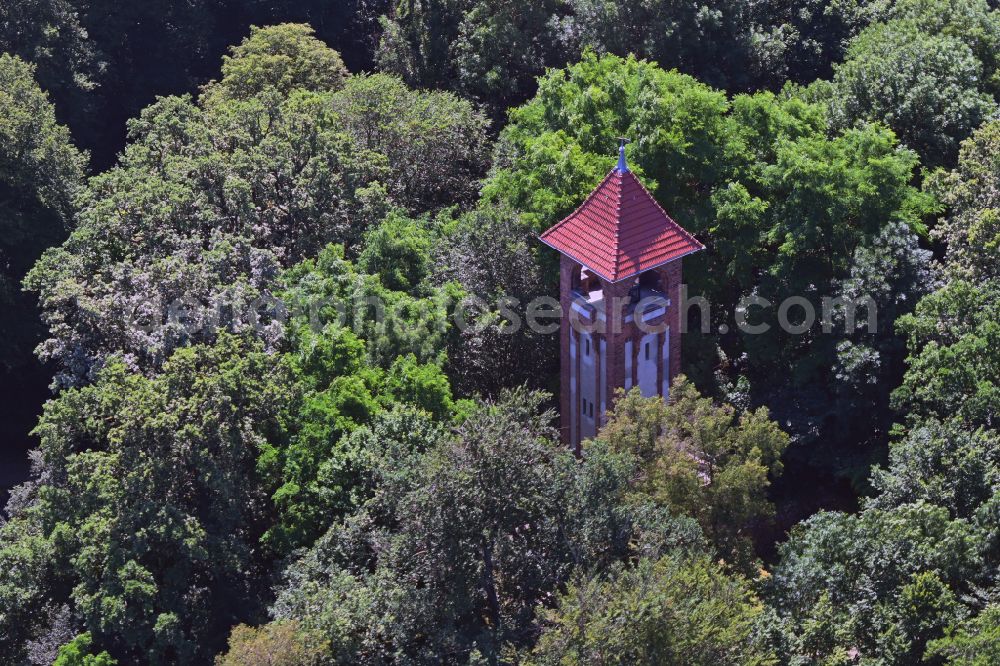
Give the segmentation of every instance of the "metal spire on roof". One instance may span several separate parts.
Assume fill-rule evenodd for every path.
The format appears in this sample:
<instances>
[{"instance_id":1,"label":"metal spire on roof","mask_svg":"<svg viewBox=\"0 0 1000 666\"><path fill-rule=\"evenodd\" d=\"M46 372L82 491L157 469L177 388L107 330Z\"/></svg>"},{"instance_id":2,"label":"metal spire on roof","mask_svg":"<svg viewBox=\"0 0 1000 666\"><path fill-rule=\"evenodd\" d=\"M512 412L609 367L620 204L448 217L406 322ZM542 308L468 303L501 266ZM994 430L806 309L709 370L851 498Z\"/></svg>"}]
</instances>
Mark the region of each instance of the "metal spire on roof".
<instances>
[{"instance_id":1,"label":"metal spire on roof","mask_svg":"<svg viewBox=\"0 0 1000 666\"><path fill-rule=\"evenodd\" d=\"M619 156L617 166L617 171L622 174L626 173L629 171L626 160L625 153L625 145L631 141L624 137L618 137L619 145Z\"/></svg>"}]
</instances>

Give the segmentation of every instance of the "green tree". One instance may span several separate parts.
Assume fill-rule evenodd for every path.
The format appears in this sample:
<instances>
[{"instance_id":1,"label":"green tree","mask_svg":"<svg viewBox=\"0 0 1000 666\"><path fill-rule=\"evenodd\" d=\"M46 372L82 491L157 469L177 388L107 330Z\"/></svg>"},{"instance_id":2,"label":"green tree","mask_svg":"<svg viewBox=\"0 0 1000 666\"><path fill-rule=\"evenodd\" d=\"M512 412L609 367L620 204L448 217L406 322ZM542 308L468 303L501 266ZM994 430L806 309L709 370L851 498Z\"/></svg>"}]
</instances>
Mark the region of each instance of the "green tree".
<instances>
[{"instance_id":1,"label":"green tree","mask_svg":"<svg viewBox=\"0 0 1000 666\"><path fill-rule=\"evenodd\" d=\"M450 43L455 37L467 3L439 1L428 3L418 3L405 0L390 5L386 16L381 17L381 30L377 59L381 68L396 74L410 85L430 86L446 81L453 76L448 60Z\"/></svg>"},{"instance_id":2,"label":"green tree","mask_svg":"<svg viewBox=\"0 0 1000 666\"><path fill-rule=\"evenodd\" d=\"M338 365L346 362L338 354L324 355L321 339L328 333L339 335L338 329L346 328L364 342L367 363L387 370L399 356L412 354L421 362L443 362L442 353L446 348L453 294L447 289L433 289L425 298L385 288L377 276L360 273L345 256L343 246L329 245L314 258L307 259L285 271L276 282L276 291L280 304L265 322L280 324L282 314L288 318L281 331L290 348L302 350L302 358L314 366L310 373L327 381L336 377Z\"/></svg>"},{"instance_id":3,"label":"green tree","mask_svg":"<svg viewBox=\"0 0 1000 666\"><path fill-rule=\"evenodd\" d=\"M378 423L384 410L413 409L419 416L411 425L416 428L432 429L433 420L449 423L456 408L447 378L437 364L419 364L412 355L397 358L388 372L365 371L358 358L354 367L304 393L301 403L295 405L291 436L287 444L264 448L258 466L281 483L272 497L280 517L264 536L265 543L283 553L311 544L335 519L353 512L367 498L364 492L367 452L363 449L368 443L363 435L354 436L363 426Z\"/></svg>"},{"instance_id":4,"label":"green tree","mask_svg":"<svg viewBox=\"0 0 1000 666\"><path fill-rule=\"evenodd\" d=\"M331 99L335 122L354 140L358 148L382 155L389 168L381 179L392 201L412 213L472 202L478 193L478 180L486 169L488 156L485 118L468 102L450 93L410 89L398 78L384 74L353 76L342 92Z\"/></svg>"},{"instance_id":5,"label":"green tree","mask_svg":"<svg viewBox=\"0 0 1000 666\"><path fill-rule=\"evenodd\" d=\"M342 247L329 246L315 260L306 260L282 275L280 298L290 315L281 327L290 366L303 397L292 409L290 441L267 448L258 463L279 485L273 496L280 517L264 539L281 553L310 544L337 518L353 511L365 498L358 488L363 482L364 439L357 439L352 433L376 420L382 411L408 405L430 418L448 423L463 407L454 399L449 381L443 370L447 306L440 291L424 299L385 289L379 278L358 272L343 256Z\"/></svg>"},{"instance_id":6,"label":"green tree","mask_svg":"<svg viewBox=\"0 0 1000 666\"><path fill-rule=\"evenodd\" d=\"M446 420L451 416L454 405L448 378L436 364L420 364L413 354L397 357L389 369L385 384L385 390L389 397L391 404L405 403L415 405L420 407L439 420Z\"/></svg>"},{"instance_id":7,"label":"green tree","mask_svg":"<svg viewBox=\"0 0 1000 666\"><path fill-rule=\"evenodd\" d=\"M615 136L631 136L635 141L629 148L630 165L639 174L650 178L656 195L672 214L687 222L685 211L706 204L701 188L710 187L728 167L725 144L729 129L725 116L729 106L725 95L685 75L665 71L646 61L585 53L581 61L565 69L551 71L539 81L539 91L530 102L511 111L509 124L502 132L494 159L494 170L482 189L486 202L504 201L523 213L526 221L540 232L579 205L580 200L608 173ZM664 178L667 173L681 174L685 177Z\"/></svg>"},{"instance_id":8,"label":"green tree","mask_svg":"<svg viewBox=\"0 0 1000 666\"><path fill-rule=\"evenodd\" d=\"M568 0L568 17L562 20L563 33L579 48L625 56L631 53L655 61L666 69L676 69L715 86L737 91L752 88L754 82L770 78L772 68L779 66L783 45L780 32L773 35L760 21L770 21L770 2L748 3L728 0L705 5L664 0L645 1L639 0ZM777 80L782 73L775 72Z\"/></svg>"},{"instance_id":9,"label":"green tree","mask_svg":"<svg viewBox=\"0 0 1000 666\"><path fill-rule=\"evenodd\" d=\"M36 66L39 83L56 101L61 110L72 103L81 104L86 112L94 112L89 93L94 87L101 68L98 56L81 21L79 4L68 0L34 0L29 2L7 1L0 3L0 51L22 59ZM75 115L76 119L83 120L82 114Z\"/></svg>"},{"instance_id":10,"label":"green tree","mask_svg":"<svg viewBox=\"0 0 1000 666\"><path fill-rule=\"evenodd\" d=\"M999 63L997 49L1000 44L1000 18L993 3L988 0L902 0L892 4L884 15L885 19L909 22L916 28L925 33L955 36L968 45L984 67L983 88L997 93L997 67Z\"/></svg>"},{"instance_id":11,"label":"green tree","mask_svg":"<svg viewBox=\"0 0 1000 666\"><path fill-rule=\"evenodd\" d=\"M441 286L456 282L461 288L464 296L463 320L469 325L463 329L453 330L449 336L447 369L455 390L464 395L479 394L496 397L504 388L521 384L538 389L548 389L558 362L557 336L533 330L528 321L529 309L536 299L549 293L550 286L537 258L538 246L535 234L520 216L511 210L480 207L459 217L443 229L435 247L433 281ZM539 315L537 322L544 325L550 322Z\"/></svg>"},{"instance_id":12,"label":"green tree","mask_svg":"<svg viewBox=\"0 0 1000 666\"><path fill-rule=\"evenodd\" d=\"M35 323L36 315L33 300L21 293L21 280L44 249L61 241L70 227L76 198L82 188L86 157L74 148L68 130L57 122L53 105L34 80L35 66L7 54L0 54L0 231L0 304L3 308L0 329L6 342L0 358L0 368L7 371L30 362L32 347L39 341L42 332Z\"/></svg>"},{"instance_id":13,"label":"green tree","mask_svg":"<svg viewBox=\"0 0 1000 666\"><path fill-rule=\"evenodd\" d=\"M769 38L764 45L771 51L770 58L762 61L769 66L764 73L772 83L779 85L786 79L797 82L806 83L832 76L832 66L842 61L851 40L860 32L874 22L885 19L898 3L891 0L800 0L793 2L778 1L752 4L762 33Z\"/></svg>"},{"instance_id":14,"label":"green tree","mask_svg":"<svg viewBox=\"0 0 1000 666\"><path fill-rule=\"evenodd\" d=\"M947 509L923 502L895 506L889 509L871 508L856 516L822 512L793 527L788 542L780 547L781 559L771 581L772 602L789 623L793 654L809 655L817 664L853 649L873 663L911 665L922 657L928 640L940 636L942 629L959 619L957 597L978 582L984 582L983 541L979 528L964 519L951 520ZM815 627L822 623L839 629L818 642Z\"/></svg>"},{"instance_id":15,"label":"green tree","mask_svg":"<svg viewBox=\"0 0 1000 666\"><path fill-rule=\"evenodd\" d=\"M504 0L500 2L485 2L478 0L469 4L458 26L457 35L449 50L451 63L457 78L458 90L492 109L494 118L505 119L507 109L522 102L535 91L536 80L549 66L563 64L563 46L558 37L556 19L566 11L565 4L559 0Z\"/></svg>"},{"instance_id":16,"label":"green tree","mask_svg":"<svg viewBox=\"0 0 1000 666\"><path fill-rule=\"evenodd\" d=\"M323 663L322 659L325 652L323 640L301 629L296 621L287 621L268 624L258 628L242 625L233 628L229 638L229 650L224 654L217 657L215 661L216 666L318 666Z\"/></svg>"},{"instance_id":17,"label":"green tree","mask_svg":"<svg viewBox=\"0 0 1000 666\"><path fill-rule=\"evenodd\" d=\"M626 451L638 457L642 465L636 488L677 513L695 517L708 537L723 555L747 570L752 570L753 552L748 536L748 527L773 515L773 508L767 498L768 479L781 473L780 457L788 443L788 436L769 418L766 408L740 414L730 405L715 405L712 400L701 396L685 378L679 377L671 387L669 405L659 398L643 398L637 388L621 395L597 439L616 451Z\"/></svg>"},{"instance_id":18,"label":"green tree","mask_svg":"<svg viewBox=\"0 0 1000 666\"><path fill-rule=\"evenodd\" d=\"M825 421L842 418L845 412L824 413L844 391L848 382L879 386L880 367L892 368L902 356L902 347L892 337L893 318L906 311L928 287L917 277L926 270L930 255L917 251L917 241L908 227L917 226L928 202L909 184L917 163L914 154L899 150L890 131L871 126L845 132L832 140L815 135L774 143L774 166L763 166L759 182L731 186L717 195L718 217L710 240L720 235L721 261L705 256L707 281L719 280L705 291L723 304L725 314L737 311L744 296L764 297L773 305L746 309L746 322L769 327L763 335L745 327L736 334L737 345L722 337L724 358L744 360L733 363L735 369L748 377L758 400L769 405L777 419L794 423L794 432L809 443ZM780 303L790 297L807 298L818 317L804 332L790 332L779 319ZM870 345L879 352L878 366L861 368L861 372L842 376L844 343ZM848 296L865 331L842 320L824 328L824 297ZM878 441L877 421L869 430L846 430L833 436L848 444ZM876 405L887 403L888 385L867 394ZM797 307L787 313L793 326L806 321ZM876 301L876 326L869 326L870 297Z\"/></svg>"},{"instance_id":19,"label":"green tree","mask_svg":"<svg viewBox=\"0 0 1000 666\"><path fill-rule=\"evenodd\" d=\"M201 0L180 4L163 1L124 3L111 0L68 1L79 24L83 39L81 46L91 52L89 67L73 67L73 60L54 62L60 77L70 78L79 69L95 86L83 99L56 91L60 110L83 145L92 153L95 166L102 170L114 164L122 148L126 123L159 95L192 92L209 78L228 43L213 16L212 3ZM228 36L237 41L244 36L244 30Z\"/></svg>"},{"instance_id":20,"label":"green tree","mask_svg":"<svg viewBox=\"0 0 1000 666\"><path fill-rule=\"evenodd\" d=\"M928 656L943 658L949 666L988 666L1000 660L1000 607L992 604L981 613L949 629L944 637L934 640L928 644Z\"/></svg>"},{"instance_id":21,"label":"green tree","mask_svg":"<svg viewBox=\"0 0 1000 666\"><path fill-rule=\"evenodd\" d=\"M532 2L524 0L504 0L500 3L472 0L422 2L400 0L390 3L388 15L383 17L376 58L382 70L396 74L412 86L436 87L459 91L488 106L497 120L501 120L507 108L524 100L533 92L535 77L543 73L546 66L558 64L560 45L552 19L561 12L561 4L555 0Z\"/></svg>"},{"instance_id":22,"label":"green tree","mask_svg":"<svg viewBox=\"0 0 1000 666\"><path fill-rule=\"evenodd\" d=\"M208 85L208 97L206 104L219 104L223 100L245 100L266 95L275 95L281 98L288 97L293 90L334 91L342 87L348 74L340 55L313 36L314 32L310 26L299 24L283 24L265 28L251 27L250 36L231 50L232 55L223 57L221 81Z\"/></svg>"},{"instance_id":23,"label":"green tree","mask_svg":"<svg viewBox=\"0 0 1000 666\"><path fill-rule=\"evenodd\" d=\"M383 441L379 477L383 481L359 513L333 526L303 557L289 567L273 613L278 619L295 618L326 635L337 663L386 660L431 661L465 658L474 651L494 661L507 643L528 646L535 631L536 610L577 566L598 566L637 552L657 557L667 548L700 549L700 532L691 521L674 519L654 506L623 502L635 464L629 455L616 455L595 447L581 463L556 442L556 433L549 425L552 413L539 411L544 396L519 390L476 408L454 433L444 434L424 453Z\"/></svg>"},{"instance_id":24,"label":"green tree","mask_svg":"<svg viewBox=\"0 0 1000 666\"><path fill-rule=\"evenodd\" d=\"M956 421L943 423L931 419L924 421L907 433L905 437L891 445L888 464L884 467L873 470L872 483L878 494L870 500L869 506L883 508L922 501L947 508L951 516L970 519L993 495L1000 482L1000 436L993 430L979 430L971 432Z\"/></svg>"},{"instance_id":25,"label":"green tree","mask_svg":"<svg viewBox=\"0 0 1000 666\"><path fill-rule=\"evenodd\" d=\"M67 128L57 122L56 110L35 79L37 68L17 57L0 52L0 334L4 341L0 354L0 381L5 387L3 416L0 420L0 436L5 442L1 485L7 490L22 480L27 471L24 454L34 443L28 435L47 396L46 386L52 375L39 364L33 352L47 334L40 320L37 299L23 291L22 282L26 274L45 249L62 241L71 229L77 197L83 187L86 156L75 148ZM4 13L31 9L35 3L0 3L0 51L13 48L11 44L4 45L5 31L22 22ZM29 32L21 33L26 42L31 39ZM53 648L67 639L59 637Z\"/></svg>"},{"instance_id":26,"label":"green tree","mask_svg":"<svg viewBox=\"0 0 1000 666\"><path fill-rule=\"evenodd\" d=\"M241 332L253 329L274 345L277 329L256 331L259 311L266 310L280 271L316 254L330 242L346 243L356 253L366 230L395 204L414 215L436 205L427 182L410 175L426 172L455 192L468 187L478 166L475 156L482 147L483 120L469 105L449 95L413 92L386 76L350 78L339 92L326 90L340 80L337 54L323 47L302 28L282 26L257 31L226 60L225 76L206 90L197 104L188 97L161 98L130 123L131 141L118 166L96 177L82 197L77 226L63 246L47 251L26 281L38 293L51 336L40 349L43 358L59 363L58 384L86 382L109 354L121 351L132 366L147 372L160 366L173 349L193 342L210 341L218 328ZM393 101L385 116L371 116L369 107ZM442 137L463 138L455 144L439 145ZM376 97L363 104L365 89ZM268 79L284 70L277 83ZM261 88L259 96L243 97Z\"/></svg>"},{"instance_id":27,"label":"green tree","mask_svg":"<svg viewBox=\"0 0 1000 666\"><path fill-rule=\"evenodd\" d=\"M997 428L997 416L1000 412L1000 389L997 384L998 346L1000 339L1000 287L995 280L975 285L962 280L955 280L920 300L913 313L900 319L898 326L906 337L909 353L906 372L902 384L893 394L894 405L912 419L933 417L943 420L956 416L968 426Z\"/></svg>"},{"instance_id":28,"label":"green tree","mask_svg":"<svg viewBox=\"0 0 1000 666\"><path fill-rule=\"evenodd\" d=\"M829 92L832 120L838 126L849 126L859 121L884 122L894 130L905 144L916 150L926 165L953 164L961 141L995 110L996 104L991 93L995 91L996 50L1000 42L1000 20L984 0L928 1L903 2L894 12L898 18L869 27L853 41L842 64L835 66L835 74Z\"/></svg>"},{"instance_id":29,"label":"green tree","mask_svg":"<svg viewBox=\"0 0 1000 666\"><path fill-rule=\"evenodd\" d=\"M76 637L68 644L60 648L59 652L52 666L113 666L118 663L105 651L95 655L90 652L92 641L90 633L83 633Z\"/></svg>"},{"instance_id":30,"label":"green tree","mask_svg":"<svg viewBox=\"0 0 1000 666\"><path fill-rule=\"evenodd\" d=\"M895 322L903 315L911 312L917 299L930 291L935 284L931 252L923 249L916 233L903 222L886 224L870 243L856 249L848 278L841 282L834 296L847 305L831 308L830 320L845 337L835 340L836 352L832 381L834 397L827 406L827 414L839 422L839 429L853 441L872 443L883 441L896 417L891 407L890 389L900 383L904 369L905 341L889 322ZM853 303L854 322L849 321Z\"/></svg>"},{"instance_id":31,"label":"green tree","mask_svg":"<svg viewBox=\"0 0 1000 666\"><path fill-rule=\"evenodd\" d=\"M976 645L977 625L965 622L995 597L997 564L1000 560L996 527L1000 465L997 430L991 428L995 409L990 391L990 344L984 338L995 315L981 299L991 292L990 282L977 287L957 279L920 301L915 312L899 320L912 349L904 382L893 398L906 416L906 428L898 428L899 437L891 446L887 465L873 470L871 482L875 492L858 514L820 513L792 529L771 583L771 601L786 620L793 651L814 663L843 663L852 650L864 663L903 664L972 658L966 647ZM983 648L989 645L989 634L984 634Z\"/></svg>"},{"instance_id":32,"label":"green tree","mask_svg":"<svg viewBox=\"0 0 1000 666\"><path fill-rule=\"evenodd\" d=\"M705 556L688 557L669 555L655 561L642 559L634 566L617 566L603 576L576 580L559 597L556 608L546 613L543 632L526 663L533 664L683 664L693 666L733 664L761 666L780 663L773 647L767 645L759 626L767 615L766 607L752 592L747 580L731 574Z\"/></svg>"},{"instance_id":33,"label":"green tree","mask_svg":"<svg viewBox=\"0 0 1000 666\"><path fill-rule=\"evenodd\" d=\"M831 64L841 60L848 41L871 22L886 17L889 3L884 0L799 0L790 3L765 0L750 3L729 1L702 5L665 0L575 0L526 3L521 0L487 3L479 0L421 3L404 0L392 3L383 19L376 58L383 69L397 74L412 85L441 87L462 92L489 106L495 119L502 120L505 109L521 102L534 92L534 78L550 67L558 67L587 51L622 56L636 54L733 92L779 85L787 78L804 83L829 75Z\"/></svg>"},{"instance_id":34,"label":"green tree","mask_svg":"<svg viewBox=\"0 0 1000 666\"><path fill-rule=\"evenodd\" d=\"M1000 277L1000 222L997 218L1000 205L996 189L1000 182L1000 123L992 121L981 126L970 138L963 142L956 170L948 172L938 170L927 179L925 187L936 195L946 208L947 214L932 231L934 236L946 245L945 267L946 275L952 279L964 279L974 283Z\"/></svg>"},{"instance_id":35,"label":"green tree","mask_svg":"<svg viewBox=\"0 0 1000 666\"><path fill-rule=\"evenodd\" d=\"M358 258L358 268L368 274L379 275L383 285L392 290L418 293L427 287L424 283L431 270L431 247L434 240L425 222L408 218L397 212L392 212L366 235L364 247Z\"/></svg>"},{"instance_id":36,"label":"green tree","mask_svg":"<svg viewBox=\"0 0 1000 666\"><path fill-rule=\"evenodd\" d=\"M168 1L120 2L113 0L11 0L0 3L0 51L15 54L39 67L39 81L57 105L60 120L70 126L79 145L90 150L96 169L112 167L125 144L124 125L158 96L193 93L218 73L218 61L230 45L246 37L252 25L266 26L289 22L310 24L316 28L319 39L346 56L347 64L354 71L372 70L378 18L390 4L385 0L347 0L335 3L318 0L259 2L252 0L234 0L224 3L196 0L180 4Z\"/></svg>"},{"instance_id":37,"label":"green tree","mask_svg":"<svg viewBox=\"0 0 1000 666\"><path fill-rule=\"evenodd\" d=\"M282 408L290 404L295 390L283 360L264 353L258 344L225 335L213 347L197 346L177 351L154 379L133 374L117 358L104 367L93 386L65 391L49 404L35 432L40 439L40 469L23 490L3 531L2 559L30 563L30 568L4 571L2 631L7 656L17 659L27 638L40 629L31 619L47 603L69 602L98 647L127 662L171 663L203 659L213 653L233 622L250 620L259 609L266 558L257 543L271 516L268 485L257 470L257 458L266 446L283 438Z\"/></svg>"}]
</instances>

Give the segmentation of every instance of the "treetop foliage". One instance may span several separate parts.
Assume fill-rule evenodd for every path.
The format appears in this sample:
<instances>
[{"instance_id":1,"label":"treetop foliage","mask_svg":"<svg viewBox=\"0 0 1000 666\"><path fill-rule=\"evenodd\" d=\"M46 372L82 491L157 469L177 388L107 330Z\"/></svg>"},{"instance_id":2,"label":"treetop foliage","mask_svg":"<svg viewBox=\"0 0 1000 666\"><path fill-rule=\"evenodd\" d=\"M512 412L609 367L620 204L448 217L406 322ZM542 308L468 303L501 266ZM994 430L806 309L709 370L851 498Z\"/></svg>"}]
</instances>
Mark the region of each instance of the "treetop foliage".
<instances>
[{"instance_id":1,"label":"treetop foliage","mask_svg":"<svg viewBox=\"0 0 1000 666\"><path fill-rule=\"evenodd\" d=\"M643 398L636 388L618 397L607 424L599 433L599 441L616 451L628 452L640 459L641 469L635 483L641 491L675 512L695 517L708 537L729 562L753 570L752 546L746 536L748 527L771 516L773 510L766 496L769 476L775 477L781 474L780 457L788 443L788 436L769 417L766 408L740 414L730 405L716 406L711 399L700 396L692 384L681 376L672 386L669 405L659 398Z\"/></svg>"},{"instance_id":2,"label":"treetop foliage","mask_svg":"<svg viewBox=\"0 0 1000 666\"><path fill-rule=\"evenodd\" d=\"M258 30L227 60L223 80L209 86L197 103L189 97L161 98L129 126L132 140L118 166L94 178L82 196L76 227L63 245L48 251L25 283L39 294L51 335L40 348L42 357L59 363L58 383L71 385L88 379L110 353L122 351L126 362L139 371L156 369L177 346L210 339L217 326L237 333L252 328L255 300L268 296L281 270L319 252L328 242L344 243L355 253L365 231L395 205L415 215L441 206L441 188L461 199L482 167L483 120L468 104L446 93L414 92L386 75L351 77L330 92L331 71L342 81L338 55L316 41L307 30L288 25ZM301 57L308 62L282 75L272 59L288 64Z\"/></svg>"},{"instance_id":3,"label":"treetop foliage","mask_svg":"<svg viewBox=\"0 0 1000 666\"><path fill-rule=\"evenodd\" d=\"M53 105L35 80L36 66L3 52L0 56L0 203L0 223L2 230L0 241L0 304L3 308L0 325L7 344L0 358L0 367L9 368L23 366L39 333L33 303L21 293L20 282L44 249L60 241L72 225L75 201L83 187L86 156L74 147L67 127L58 123Z\"/></svg>"},{"instance_id":4,"label":"treetop foliage","mask_svg":"<svg viewBox=\"0 0 1000 666\"><path fill-rule=\"evenodd\" d=\"M605 565L633 554L658 555L666 548L699 549L701 533L691 520L675 518L648 502L621 502L636 464L630 455L596 450L581 463L555 442L556 434L549 424L553 415L540 409L544 396L519 390L477 407L454 433L444 433L415 449L388 439L375 446L382 470L393 470L358 513L335 525L299 561L291 564L274 610L278 619L295 619L331 638L335 661L387 661L394 654L407 661L434 660L434 655L476 652L496 658L505 649L530 643L536 609L574 569Z\"/></svg>"},{"instance_id":5,"label":"treetop foliage","mask_svg":"<svg viewBox=\"0 0 1000 666\"><path fill-rule=\"evenodd\" d=\"M643 559L634 567L619 567L606 577L575 582L559 598L557 609L547 614L545 629L527 663L540 664L660 663L765 665L779 663L773 647L760 639L760 626L769 620L766 608L754 594L746 580L732 575L705 556L690 558L670 554L656 561Z\"/></svg>"},{"instance_id":6,"label":"treetop foliage","mask_svg":"<svg viewBox=\"0 0 1000 666\"><path fill-rule=\"evenodd\" d=\"M348 72L339 54L314 37L312 27L299 24L285 24L263 28L252 26L250 36L239 45L231 49L232 55L223 57L220 81L207 85L205 105L221 104L226 100L245 100L270 94L287 98L293 90L302 89L317 92L331 92L342 88Z\"/></svg>"},{"instance_id":7,"label":"treetop foliage","mask_svg":"<svg viewBox=\"0 0 1000 666\"><path fill-rule=\"evenodd\" d=\"M886 666L992 664L997 660L1000 550L998 184L1000 21L990 0L816 0L692 3L658 0L247 2L132 3L66 0L0 1L0 327L7 343L0 364L14 393L32 345L56 380L35 428L30 477L10 491L0 526L0 654L12 664L692 664ZM616 136L628 137L627 163L667 212L707 246L684 262L688 295L706 297L685 311L684 371L665 400L619 391L607 422L576 456L562 446L556 427L558 337L529 329L516 306L556 293L556 256L537 242L537 234L575 208L610 169ZM784 312L777 307L791 296L813 305ZM47 337L32 324L35 295Z\"/></svg>"}]
</instances>

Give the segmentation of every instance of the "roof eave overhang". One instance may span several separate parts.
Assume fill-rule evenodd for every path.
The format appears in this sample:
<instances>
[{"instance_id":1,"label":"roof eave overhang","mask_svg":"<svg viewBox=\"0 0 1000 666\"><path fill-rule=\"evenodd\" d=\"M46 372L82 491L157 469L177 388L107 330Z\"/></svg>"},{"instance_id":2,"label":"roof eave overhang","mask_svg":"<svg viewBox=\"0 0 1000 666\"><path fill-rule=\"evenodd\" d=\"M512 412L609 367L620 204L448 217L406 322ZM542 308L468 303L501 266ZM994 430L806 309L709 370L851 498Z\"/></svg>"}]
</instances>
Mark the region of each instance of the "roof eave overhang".
<instances>
[{"instance_id":1,"label":"roof eave overhang","mask_svg":"<svg viewBox=\"0 0 1000 666\"><path fill-rule=\"evenodd\" d=\"M675 261L677 261L687 256L705 249L704 247L697 247L681 254L638 271L633 272L613 280L608 281L612 283L617 283L637 276L648 271L664 266Z\"/></svg>"},{"instance_id":2,"label":"roof eave overhang","mask_svg":"<svg viewBox=\"0 0 1000 666\"><path fill-rule=\"evenodd\" d=\"M591 267L582 260L575 256L571 253L566 251L561 248L557 247L540 236L539 235L539 240L544 244L563 255L567 256L582 266L603 279L610 282L613 282L610 277L606 276L603 272Z\"/></svg>"},{"instance_id":3,"label":"roof eave overhang","mask_svg":"<svg viewBox=\"0 0 1000 666\"><path fill-rule=\"evenodd\" d=\"M602 272L588 265L583 261L569 252L557 247L539 235L539 240L544 244L562 254L570 258L585 268L611 284L615 284L634 277L647 271L652 270L681 259L687 256L705 249L704 246L694 248L682 254L651 266L642 270L633 272L619 278L613 279Z\"/></svg>"}]
</instances>

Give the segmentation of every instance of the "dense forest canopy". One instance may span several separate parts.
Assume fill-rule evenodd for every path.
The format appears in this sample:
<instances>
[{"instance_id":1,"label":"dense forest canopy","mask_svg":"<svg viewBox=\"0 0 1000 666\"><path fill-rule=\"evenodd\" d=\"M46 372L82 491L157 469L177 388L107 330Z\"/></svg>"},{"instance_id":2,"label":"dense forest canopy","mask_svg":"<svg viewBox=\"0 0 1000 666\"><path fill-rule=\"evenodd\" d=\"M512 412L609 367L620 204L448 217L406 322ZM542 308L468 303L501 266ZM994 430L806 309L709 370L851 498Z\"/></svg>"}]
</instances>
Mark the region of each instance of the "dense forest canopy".
<instances>
[{"instance_id":1,"label":"dense forest canopy","mask_svg":"<svg viewBox=\"0 0 1000 666\"><path fill-rule=\"evenodd\" d=\"M396 664L987 665L1000 663L1000 111L1000 12L987 0L767 0L684 3L671 0L172 2L0 0L0 292L10 469L18 470L30 427L30 474L4 473L8 496L0 522L0 653L11 664ZM661 205L707 248L685 260L685 281L697 304L685 311L683 370L666 401L621 391L606 425L574 456L556 431L559 337L523 324L524 305L558 294L558 258L536 236L579 205L610 169L618 136L628 137L627 164ZM781 326L782 311L745 303L835 303L812 325ZM862 300L864 317L844 305Z\"/></svg>"}]
</instances>

